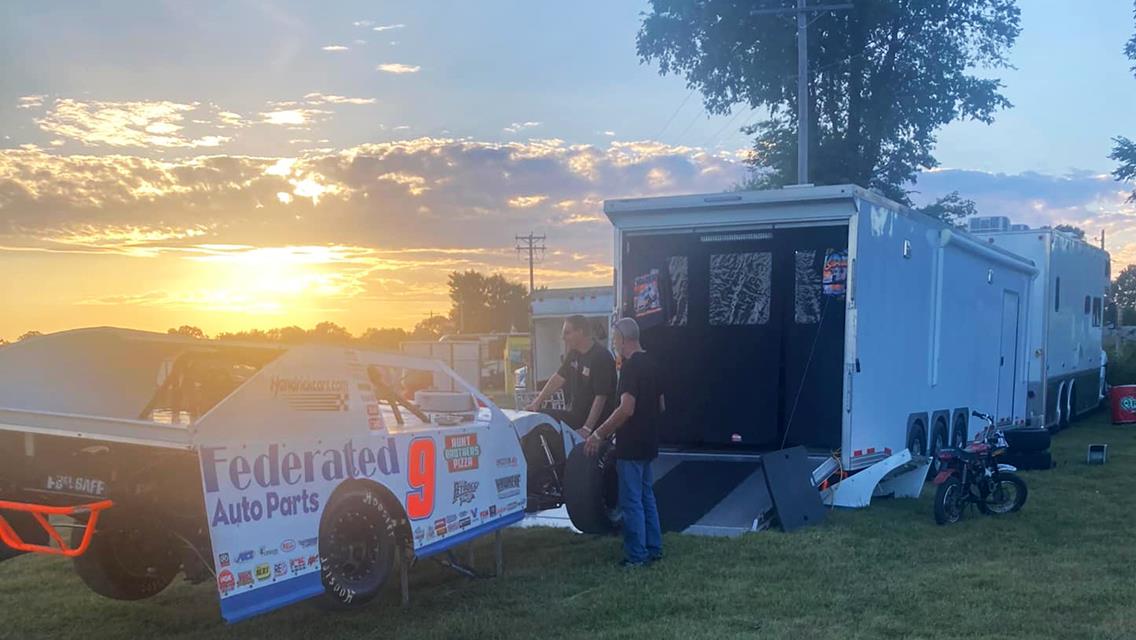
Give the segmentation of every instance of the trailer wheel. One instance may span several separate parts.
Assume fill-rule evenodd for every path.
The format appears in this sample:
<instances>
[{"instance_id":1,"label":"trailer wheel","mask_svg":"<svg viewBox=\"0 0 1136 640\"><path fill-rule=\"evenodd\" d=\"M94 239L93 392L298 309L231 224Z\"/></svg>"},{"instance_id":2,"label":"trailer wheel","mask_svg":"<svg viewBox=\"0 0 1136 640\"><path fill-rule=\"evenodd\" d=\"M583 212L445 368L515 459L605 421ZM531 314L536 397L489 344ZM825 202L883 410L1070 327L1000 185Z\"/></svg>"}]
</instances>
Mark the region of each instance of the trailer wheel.
<instances>
[{"instance_id":1,"label":"trailer wheel","mask_svg":"<svg viewBox=\"0 0 1136 640\"><path fill-rule=\"evenodd\" d=\"M931 462L928 468L928 477L933 477L938 474L940 466L938 455L941 450L946 448L948 442L947 425L942 419L936 422L931 435L931 443L930 452Z\"/></svg>"},{"instance_id":2,"label":"trailer wheel","mask_svg":"<svg viewBox=\"0 0 1136 640\"><path fill-rule=\"evenodd\" d=\"M176 576L181 564L176 542L164 529L133 518L111 509L101 515L86 553L73 559L73 565L78 576L95 593L111 599L133 601L154 596L166 588ZM79 546L85 530L77 528L72 531L72 546Z\"/></svg>"},{"instance_id":3,"label":"trailer wheel","mask_svg":"<svg viewBox=\"0 0 1136 640\"><path fill-rule=\"evenodd\" d=\"M965 446L968 439L968 423L966 413L956 413L951 433L950 443L952 448L961 449Z\"/></svg>"},{"instance_id":4,"label":"trailer wheel","mask_svg":"<svg viewBox=\"0 0 1136 640\"><path fill-rule=\"evenodd\" d=\"M618 507L618 478L616 474L615 446L605 442L596 456L588 456L583 446L576 446L569 455L565 469L564 502L573 525L583 533L604 534L617 530L621 523L621 514Z\"/></svg>"},{"instance_id":5,"label":"trailer wheel","mask_svg":"<svg viewBox=\"0 0 1136 640\"><path fill-rule=\"evenodd\" d=\"M376 596L393 572L397 542L397 519L391 512L380 493L366 486L356 486L339 491L323 513L319 530L319 549L324 595L320 603L328 608L342 610L358 608L366 604Z\"/></svg>"},{"instance_id":6,"label":"trailer wheel","mask_svg":"<svg viewBox=\"0 0 1136 640\"><path fill-rule=\"evenodd\" d=\"M1076 399L1076 388L1075 379L1069 383L1069 385L1066 396L1066 409L1065 413L1066 419L1066 427L1071 425L1077 419L1075 397Z\"/></svg>"},{"instance_id":7,"label":"trailer wheel","mask_svg":"<svg viewBox=\"0 0 1136 640\"><path fill-rule=\"evenodd\" d=\"M1065 410L1066 386L1064 382L1059 385L1055 406L1056 420L1052 432L1057 432L1063 429L1068 425L1067 421L1068 417Z\"/></svg>"},{"instance_id":8,"label":"trailer wheel","mask_svg":"<svg viewBox=\"0 0 1136 640\"><path fill-rule=\"evenodd\" d=\"M522 439L522 450L526 461L528 494L526 511L533 512L559 506L563 500L563 481L565 470L564 440L559 432L548 424L537 426Z\"/></svg>"},{"instance_id":9,"label":"trailer wheel","mask_svg":"<svg viewBox=\"0 0 1136 640\"><path fill-rule=\"evenodd\" d=\"M916 419L911 425L908 436L907 447L912 455L916 455L923 456L927 455L926 438L926 431L922 420Z\"/></svg>"}]
</instances>

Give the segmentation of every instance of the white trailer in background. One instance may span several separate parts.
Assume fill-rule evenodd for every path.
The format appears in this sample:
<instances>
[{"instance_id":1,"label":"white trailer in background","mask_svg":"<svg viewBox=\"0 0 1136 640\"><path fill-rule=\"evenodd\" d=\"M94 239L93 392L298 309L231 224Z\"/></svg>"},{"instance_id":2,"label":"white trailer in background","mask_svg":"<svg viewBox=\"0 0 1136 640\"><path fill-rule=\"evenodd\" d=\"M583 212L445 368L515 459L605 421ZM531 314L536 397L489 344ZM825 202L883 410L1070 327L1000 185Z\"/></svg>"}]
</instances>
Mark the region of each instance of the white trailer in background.
<instances>
[{"instance_id":1,"label":"white trailer in background","mask_svg":"<svg viewBox=\"0 0 1136 640\"><path fill-rule=\"evenodd\" d=\"M539 290L531 302L531 323L533 379L539 389L541 383L551 377L560 367L564 353L562 327L566 318L573 315L582 315L592 320L593 332L597 338L605 343L614 305L614 289L609 286Z\"/></svg>"},{"instance_id":2,"label":"white trailer in background","mask_svg":"<svg viewBox=\"0 0 1136 640\"><path fill-rule=\"evenodd\" d=\"M805 446L816 460L835 458L846 472L880 465L897 469L913 458L925 462L907 475L926 474L925 454L972 437L981 425L969 426L972 409L994 414L1004 423L1023 423L1026 417L1027 341L1031 281L1037 271L1028 260L858 187L850 185L605 201L605 212L615 227L616 301L621 314L640 318L645 349L663 366L667 409L659 431L666 450L661 456L656 487L688 456L717 456L723 465L795 444ZM859 482L842 496L840 483L828 498L837 505L866 506L878 484ZM719 506L746 502L718 489ZM739 492L754 478L738 474ZM917 496L923 478L905 485ZM721 523L699 521L711 529ZM707 518L723 511L710 508Z\"/></svg>"},{"instance_id":3,"label":"white trailer in background","mask_svg":"<svg viewBox=\"0 0 1136 640\"><path fill-rule=\"evenodd\" d=\"M1107 252L1068 233L1051 229L1030 229L1024 225L1012 225L1006 217L981 217L969 221L970 229L990 243L1031 260L1040 271L1032 287L1029 311L1030 331L1027 404L1032 423L1060 430L1078 416L1099 406L1105 388L1101 370L1105 362L1102 348L1103 300L1110 281L1110 257Z\"/></svg>"}]
</instances>

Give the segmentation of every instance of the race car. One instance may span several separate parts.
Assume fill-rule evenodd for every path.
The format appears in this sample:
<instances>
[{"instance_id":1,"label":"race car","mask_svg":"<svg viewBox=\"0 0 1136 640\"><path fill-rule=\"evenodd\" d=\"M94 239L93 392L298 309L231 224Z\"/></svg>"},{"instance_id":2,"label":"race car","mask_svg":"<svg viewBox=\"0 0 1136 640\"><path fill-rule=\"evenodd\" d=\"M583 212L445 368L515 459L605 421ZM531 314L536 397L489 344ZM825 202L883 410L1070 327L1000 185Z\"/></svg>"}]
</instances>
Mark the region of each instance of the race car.
<instances>
[{"instance_id":1,"label":"race car","mask_svg":"<svg viewBox=\"0 0 1136 640\"><path fill-rule=\"evenodd\" d=\"M159 593L181 572L192 582L215 581L222 617L230 623L311 597L339 610L359 607L373 599L396 571L396 562L428 557L520 521L527 512L560 506L574 488L564 483L566 460L579 439L571 429L541 413L505 412L439 361L351 348L214 341L114 328L88 328L47 335L0 348L0 559L30 552L72 557L77 574L95 592L113 599L138 600ZM585 529L603 530L614 526L614 472L602 456L587 464L573 495Z\"/></svg>"}]
</instances>

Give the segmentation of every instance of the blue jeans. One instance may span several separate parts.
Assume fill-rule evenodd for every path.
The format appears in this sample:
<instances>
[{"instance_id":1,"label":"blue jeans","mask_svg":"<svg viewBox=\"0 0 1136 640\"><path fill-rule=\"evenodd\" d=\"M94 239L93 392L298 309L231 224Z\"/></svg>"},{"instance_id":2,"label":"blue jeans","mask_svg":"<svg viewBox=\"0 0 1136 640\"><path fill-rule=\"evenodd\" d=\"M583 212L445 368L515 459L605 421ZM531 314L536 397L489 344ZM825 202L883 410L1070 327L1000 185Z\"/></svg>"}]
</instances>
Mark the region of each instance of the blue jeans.
<instances>
[{"instance_id":1,"label":"blue jeans","mask_svg":"<svg viewBox=\"0 0 1136 640\"><path fill-rule=\"evenodd\" d=\"M624 559L633 562L640 563L662 555L662 537L655 497L653 491L653 474L651 461L629 460L618 459L617 464L617 473L619 481L619 504L622 514L622 522L624 541Z\"/></svg>"}]
</instances>

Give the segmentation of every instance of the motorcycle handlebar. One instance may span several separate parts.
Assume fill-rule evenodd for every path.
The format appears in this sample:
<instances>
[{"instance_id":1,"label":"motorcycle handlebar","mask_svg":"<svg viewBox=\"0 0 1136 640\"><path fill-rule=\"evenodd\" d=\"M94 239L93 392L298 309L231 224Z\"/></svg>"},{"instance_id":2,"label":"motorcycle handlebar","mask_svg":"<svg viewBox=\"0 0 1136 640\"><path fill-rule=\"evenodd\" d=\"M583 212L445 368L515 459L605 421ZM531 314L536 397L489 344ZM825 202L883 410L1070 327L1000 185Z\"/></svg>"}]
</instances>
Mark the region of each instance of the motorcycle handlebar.
<instances>
[{"instance_id":1,"label":"motorcycle handlebar","mask_svg":"<svg viewBox=\"0 0 1136 640\"><path fill-rule=\"evenodd\" d=\"M978 418L990 421L994 420L989 415L976 411L972 411L972 416Z\"/></svg>"}]
</instances>

